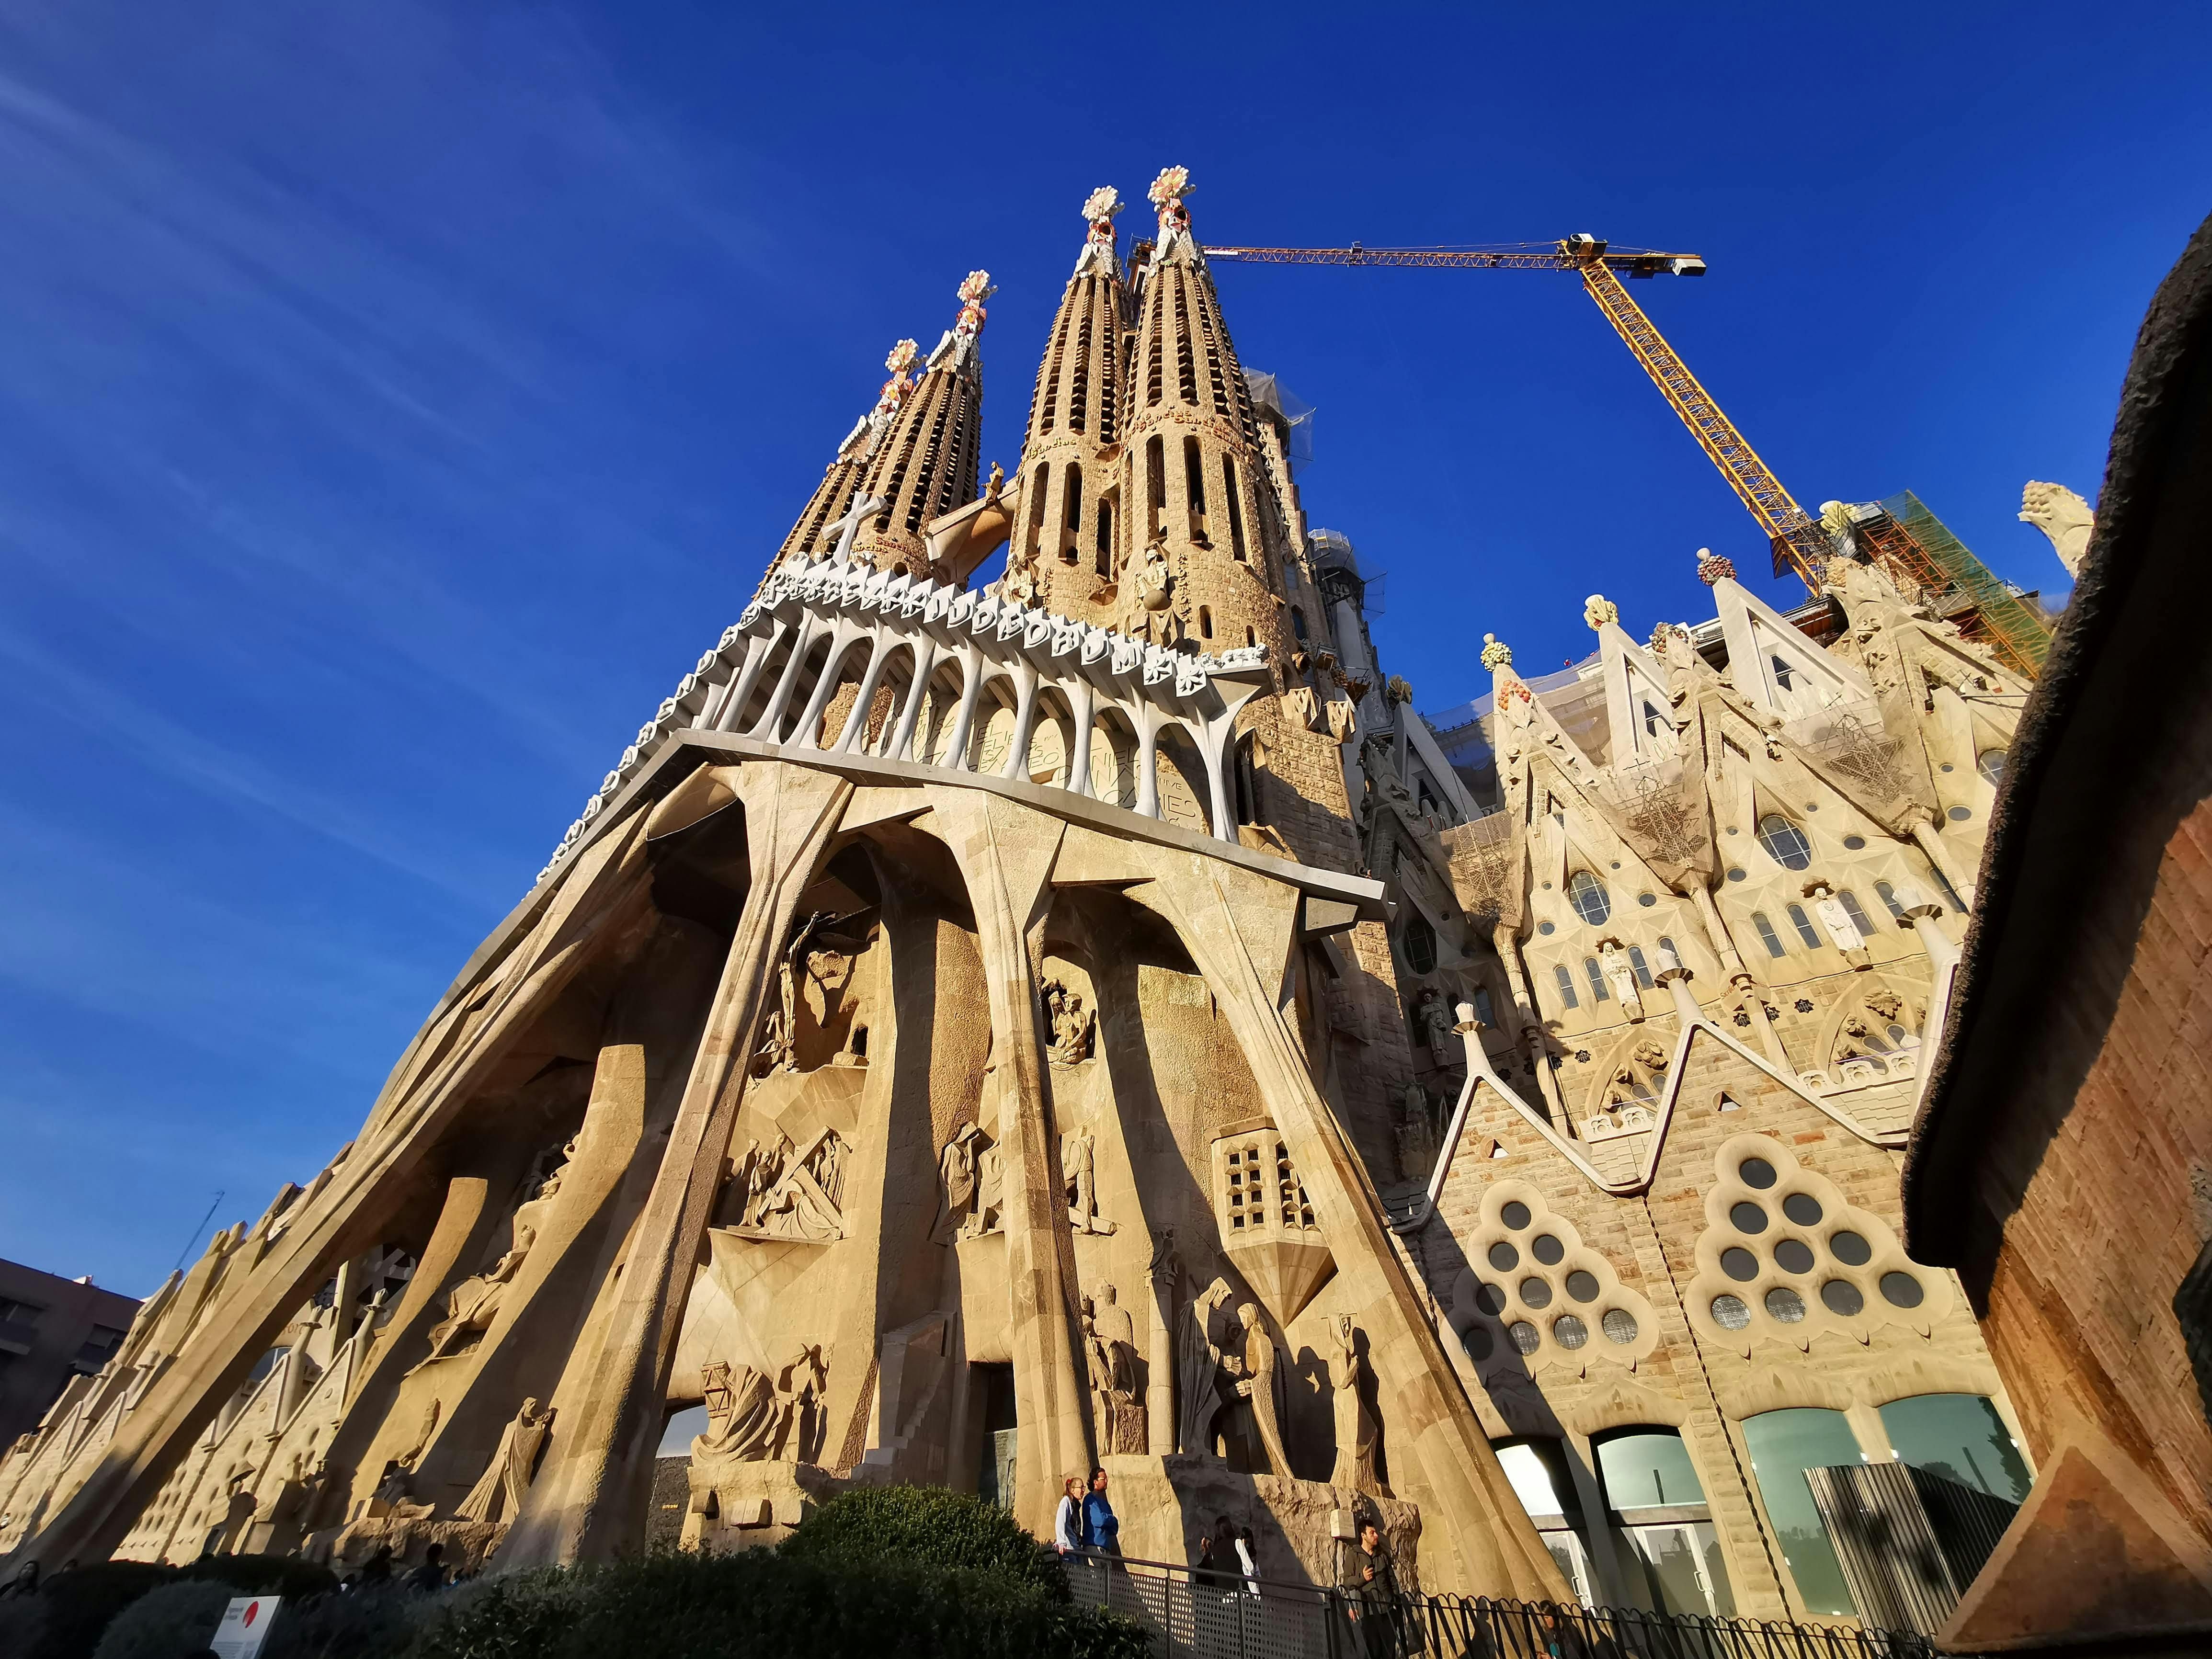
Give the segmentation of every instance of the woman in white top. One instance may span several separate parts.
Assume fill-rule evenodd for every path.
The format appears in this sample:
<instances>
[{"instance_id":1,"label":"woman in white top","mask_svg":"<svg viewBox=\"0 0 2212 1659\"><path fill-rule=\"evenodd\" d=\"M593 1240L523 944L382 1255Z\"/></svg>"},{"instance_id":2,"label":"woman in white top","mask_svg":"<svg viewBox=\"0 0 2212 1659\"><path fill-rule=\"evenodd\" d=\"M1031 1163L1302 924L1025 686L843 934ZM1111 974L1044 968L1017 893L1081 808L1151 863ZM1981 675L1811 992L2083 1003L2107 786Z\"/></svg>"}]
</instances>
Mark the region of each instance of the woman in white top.
<instances>
[{"instance_id":1,"label":"woman in white top","mask_svg":"<svg viewBox=\"0 0 2212 1659\"><path fill-rule=\"evenodd\" d=\"M1249 1526L1239 1528L1236 1540L1236 1552L1244 1576L1244 1588L1247 1595L1255 1596L1259 1594L1254 1552L1254 1535Z\"/></svg>"},{"instance_id":2,"label":"woman in white top","mask_svg":"<svg viewBox=\"0 0 2212 1659\"><path fill-rule=\"evenodd\" d=\"M1064 1481L1063 1496L1057 1508L1054 1525L1056 1549L1064 1557L1078 1549L1081 1517L1083 1481L1080 1476L1070 1475Z\"/></svg>"}]
</instances>

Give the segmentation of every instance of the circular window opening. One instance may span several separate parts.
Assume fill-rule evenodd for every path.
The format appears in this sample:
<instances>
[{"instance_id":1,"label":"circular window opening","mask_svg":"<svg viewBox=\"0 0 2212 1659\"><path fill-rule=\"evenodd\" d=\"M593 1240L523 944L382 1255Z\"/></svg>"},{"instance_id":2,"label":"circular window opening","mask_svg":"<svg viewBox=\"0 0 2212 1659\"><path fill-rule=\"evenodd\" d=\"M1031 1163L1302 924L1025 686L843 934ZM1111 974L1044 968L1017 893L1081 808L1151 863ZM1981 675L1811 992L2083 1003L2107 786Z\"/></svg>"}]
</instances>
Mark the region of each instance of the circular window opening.
<instances>
[{"instance_id":1,"label":"circular window opening","mask_svg":"<svg viewBox=\"0 0 2212 1659\"><path fill-rule=\"evenodd\" d=\"M1778 1322L1791 1324L1802 1322L1806 1316L1806 1305L1798 1292L1788 1286L1778 1286L1768 1291L1763 1300L1766 1313Z\"/></svg>"},{"instance_id":2,"label":"circular window opening","mask_svg":"<svg viewBox=\"0 0 2212 1659\"><path fill-rule=\"evenodd\" d=\"M1948 813L1948 819L1954 822L1964 822L1972 816L1971 808L1962 805L1949 807Z\"/></svg>"},{"instance_id":3,"label":"circular window opening","mask_svg":"<svg viewBox=\"0 0 2212 1659\"><path fill-rule=\"evenodd\" d=\"M1521 1299L1526 1307L1540 1310L1548 1306L1553 1298L1553 1289L1546 1279L1536 1277L1523 1279L1518 1288Z\"/></svg>"},{"instance_id":4,"label":"circular window opening","mask_svg":"<svg viewBox=\"0 0 2212 1659\"><path fill-rule=\"evenodd\" d=\"M1746 879L1746 872L1741 867L1731 867L1727 872L1727 879L1732 882L1741 882Z\"/></svg>"},{"instance_id":5,"label":"circular window opening","mask_svg":"<svg viewBox=\"0 0 2212 1659\"><path fill-rule=\"evenodd\" d=\"M1741 1247L1731 1247L1723 1251L1720 1260L1723 1271L1730 1278L1739 1282L1747 1283L1757 1278L1760 1268L1758 1258L1750 1251Z\"/></svg>"},{"instance_id":6,"label":"circular window opening","mask_svg":"<svg viewBox=\"0 0 2212 1659\"><path fill-rule=\"evenodd\" d=\"M1552 1328L1554 1340L1563 1347L1570 1350L1579 1349L1589 1339L1588 1327L1582 1319L1571 1314L1562 1316L1555 1320Z\"/></svg>"},{"instance_id":7,"label":"circular window opening","mask_svg":"<svg viewBox=\"0 0 2212 1659\"><path fill-rule=\"evenodd\" d=\"M1773 1186L1777 1178L1773 1166L1765 1159L1754 1157L1744 1159L1739 1165L1738 1174L1745 1184L1757 1189L1765 1190Z\"/></svg>"},{"instance_id":8,"label":"circular window opening","mask_svg":"<svg viewBox=\"0 0 2212 1659\"><path fill-rule=\"evenodd\" d=\"M1595 1299L1600 1289L1599 1282L1595 1275L1585 1270L1575 1270L1568 1274L1565 1280L1566 1293L1576 1301L1588 1303Z\"/></svg>"},{"instance_id":9,"label":"circular window opening","mask_svg":"<svg viewBox=\"0 0 2212 1659\"><path fill-rule=\"evenodd\" d=\"M1724 1294L1715 1297L1711 1304L1710 1311L1714 1322L1727 1330L1740 1331L1747 1328L1750 1317L1748 1307L1742 1300L1733 1295Z\"/></svg>"},{"instance_id":10,"label":"circular window opening","mask_svg":"<svg viewBox=\"0 0 2212 1659\"><path fill-rule=\"evenodd\" d=\"M1506 1202L1501 1208L1500 1218L1504 1224L1510 1229L1517 1231L1527 1226L1531 1219L1531 1212L1526 1205L1516 1200Z\"/></svg>"},{"instance_id":11,"label":"circular window opening","mask_svg":"<svg viewBox=\"0 0 2212 1659\"><path fill-rule=\"evenodd\" d=\"M1768 1218L1763 1208L1757 1204L1746 1201L1732 1206L1729 1212L1730 1223L1739 1231L1748 1235L1756 1236L1764 1232L1768 1226Z\"/></svg>"},{"instance_id":12,"label":"circular window opening","mask_svg":"<svg viewBox=\"0 0 2212 1659\"><path fill-rule=\"evenodd\" d=\"M1656 896L1649 891L1638 894L1638 902L1639 907L1649 908L1655 907L1657 901Z\"/></svg>"},{"instance_id":13,"label":"circular window opening","mask_svg":"<svg viewBox=\"0 0 2212 1659\"><path fill-rule=\"evenodd\" d=\"M1501 1287L1485 1282L1479 1286L1476 1297L1477 1306L1485 1313L1495 1316L1502 1314L1507 1304L1507 1296Z\"/></svg>"},{"instance_id":14,"label":"circular window opening","mask_svg":"<svg viewBox=\"0 0 2212 1659\"><path fill-rule=\"evenodd\" d=\"M1848 1230L1833 1234L1829 1240L1829 1249L1838 1260L1850 1266L1864 1266L1870 1259L1871 1252L1869 1244L1860 1234Z\"/></svg>"},{"instance_id":15,"label":"circular window opening","mask_svg":"<svg viewBox=\"0 0 2212 1659\"><path fill-rule=\"evenodd\" d=\"M1820 1301L1831 1312L1843 1317L1855 1316L1863 1310L1864 1298L1858 1288L1848 1281L1838 1278L1825 1281L1820 1291Z\"/></svg>"},{"instance_id":16,"label":"circular window opening","mask_svg":"<svg viewBox=\"0 0 2212 1659\"><path fill-rule=\"evenodd\" d=\"M1495 1341L1489 1330L1480 1326L1471 1326L1461 1333L1461 1340L1471 1359L1478 1364L1489 1361L1495 1351Z\"/></svg>"},{"instance_id":17,"label":"circular window opening","mask_svg":"<svg viewBox=\"0 0 2212 1659\"><path fill-rule=\"evenodd\" d=\"M2008 751L2002 749L1994 748L1981 751L1977 757L1977 769L1986 781L1995 786L2002 781Z\"/></svg>"},{"instance_id":18,"label":"circular window opening","mask_svg":"<svg viewBox=\"0 0 2212 1659\"><path fill-rule=\"evenodd\" d=\"M1487 1253L1487 1260L1493 1267L1501 1272L1510 1271L1519 1264L1519 1251L1510 1243L1502 1240L1492 1244Z\"/></svg>"},{"instance_id":19,"label":"circular window opening","mask_svg":"<svg viewBox=\"0 0 2212 1659\"><path fill-rule=\"evenodd\" d=\"M1508 1329L1508 1335L1516 1351L1525 1356L1534 1353L1540 1344L1540 1334L1534 1324L1524 1321L1513 1323Z\"/></svg>"},{"instance_id":20,"label":"circular window opening","mask_svg":"<svg viewBox=\"0 0 2212 1659\"><path fill-rule=\"evenodd\" d=\"M1894 1271L1883 1274L1878 1283L1883 1298L1899 1309L1909 1309L1919 1306L1924 1299L1924 1291L1917 1279L1907 1273Z\"/></svg>"},{"instance_id":21,"label":"circular window opening","mask_svg":"<svg viewBox=\"0 0 2212 1659\"><path fill-rule=\"evenodd\" d=\"M1807 1273L1812 1271L1815 1261L1813 1252L1803 1242L1793 1238L1778 1241L1773 1249L1777 1264L1784 1271L1795 1274Z\"/></svg>"},{"instance_id":22,"label":"circular window opening","mask_svg":"<svg viewBox=\"0 0 2212 1659\"><path fill-rule=\"evenodd\" d=\"M1808 867L1811 860L1811 847L1801 830L1779 814L1768 814L1759 819L1756 834L1760 844L1777 862L1791 871L1801 871Z\"/></svg>"},{"instance_id":23,"label":"circular window opening","mask_svg":"<svg viewBox=\"0 0 2212 1659\"><path fill-rule=\"evenodd\" d=\"M1547 936L1553 934L1555 931L1554 924L1548 921L1539 921L1537 930L1540 934Z\"/></svg>"},{"instance_id":24,"label":"circular window opening","mask_svg":"<svg viewBox=\"0 0 2212 1659\"><path fill-rule=\"evenodd\" d=\"M1635 1341L1639 1333L1639 1327L1633 1315L1623 1309L1613 1309L1606 1311L1601 1322L1601 1328L1607 1340L1618 1345L1627 1345Z\"/></svg>"},{"instance_id":25,"label":"circular window opening","mask_svg":"<svg viewBox=\"0 0 2212 1659\"><path fill-rule=\"evenodd\" d=\"M1844 838L1843 844L1847 850L1856 851L1863 849L1867 844L1864 837L1856 834L1850 834Z\"/></svg>"},{"instance_id":26,"label":"circular window opening","mask_svg":"<svg viewBox=\"0 0 2212 1659\"><path fill-rule=\"evenodd\" d=\"M1823 1218L1824 1211L1820 1203L1808 1193L1792 1193L1783 1200L1783 1211L1789 1219L1800 1225L1811 1226L1818 1224Z\"/></svg>"},{"instance_id":27,"label":"circular window opening","mask_svg":"<svg viewBox=\"0 0 2212 1659\"><path fill-rule=\"evenodd\" d=\"M1533 1240L1530 1246L1531 1252L1539 1262L1547 1265L1555 1265L1562 1260L1565 1253L1563 1243L1555 1236L1546 1234L1539 1236Z\"/></svg>"},{"instance_id":28,"label":"circular window opening","mask_svg":"<svg viewBox=\"0 0 2212 1659\"><path fill-rule=\"evenodd\" d=\"M1611 908L1609 896L1603 884L1589 871L1577 871L1570 879L1567 890L1570 902L1578 915L1587 923L1593 926L1601 925L1609 918Z\"/></svg>"}]
</instances>

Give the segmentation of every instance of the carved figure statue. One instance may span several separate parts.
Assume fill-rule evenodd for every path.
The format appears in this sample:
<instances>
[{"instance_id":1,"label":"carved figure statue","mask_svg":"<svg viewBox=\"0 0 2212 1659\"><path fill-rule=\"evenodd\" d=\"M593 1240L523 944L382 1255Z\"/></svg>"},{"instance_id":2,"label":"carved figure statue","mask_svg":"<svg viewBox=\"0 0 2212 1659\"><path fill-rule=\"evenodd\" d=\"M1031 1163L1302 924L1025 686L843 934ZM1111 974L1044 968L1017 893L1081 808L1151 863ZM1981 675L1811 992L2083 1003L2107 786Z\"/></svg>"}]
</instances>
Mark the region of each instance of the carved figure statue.
<instances>
[{"instance_id":1,"label":"carved figure statue","mask_svg":"<svg viewBox=\"0 0 2212 1659\"><path fill-rule=\"evenodd\" d=\"M1836 948L1846 953L1865 951L1866 942L1848 911L1833 892L1825 883L1816 883L1808 889L1807 896L1814 900L1814 908Z\"/></svg>"},{"instance_id":2,"label":"carved figure statue","mask_svg":"<svg viewBox=\"0 0 2212 1659\"><path fill-rule=\"evenodd\" d=\"M1066 1184L1070 1223L1079 1231L1107 1237L1115 1231L1115 1224L1098 1218L1096 1192L1096 1139L1087 1128L1079 1124L1062 1137L1060 1146L1062 1175Z\"/></svg>"},{"instance_id":3,"label":"carved figure statue","mask_svg":"<svg viewBox=\"0 0 2212 1659\"><path fill-rule=\"evenodd\" d=\"M944 1210L932 1237L939 1243L979 1236L993 1229L1003 1199L997 1149L976 1124L963 1124L940 1152L940 1178Z\"/></svg>"},{"instance_id":4,"label":"carved figure statue","mask_svg":"<svg viewBox=\"0 0 2212 1659\"><path fill-rule=\"evenodd\" d=\"M808 1462L818 1455L826 1428L825 1418L827 1367L818 1344L800 1344L777 1372L774 1398L774 1415L765 1456Z\"/></svg>"},{"instance_id":5,"label":"carved figure statue","mask_svg":"<svg viewBox=\"0 0 2212 1659\"><path fill-rule=\"evenodd\" d=\"M1454 1048L1458 1041L1455 1029L1456 1022L1448 999L1436 988L1425 988L1417 1002L1418 1023L1427 1044L1434 1065L1447 1068L1454 1063Z\"/></svg>"},{"instance_id":6,"label":"carved figure statue","mask_svg":"<svg viewBox=\"0 0 2212 1659\"><path fill-rule=\"evenodd\" d=\"M1244 1338L1241 1368L1231 1368L1237 1378L1235 1393L1248 1404L1257 1443L1249 1449L1254 1462L1266 1461L1267 1468L1252 1471L1288 1476L1291 1474L1280 1431L1277 1389L1278 1355L1273 1341L1262 1322L1259 1305L1248 1302L1238 1310Z\"/></svg>"},{"instance_id":7,"label":"carved figure statue","mask_svg":"<svg viewBox=\"0 0 2212 1659\"><path fill-rule=\"evenodd\" d=\"M748 1208L748 1224L775 1237L826 1241L843 1237L842 1210L842 1141L833 1128L823 1128L796 1159L786 1159L790 1143L780 1137L775 1164L780 1174Z\"/></svg>"},{"instance_id":8,"label":"carved figure statue","mask_svg":"<svg viewBox=\"0 0 2212 1659\"><path fill-rule=\"evenodd\" d=\"M431 1329L429 1353L407 1374L453 1356L489 1328L503 1301L507 1288L521 1266L535 1240L535 1230L518 1219L514 1224L513 1247L483 1273L469 1277L447 1293L447 1316Z\"/></svg>"},{"instance_id":9,"label":"carved figure statue","mask_svg":"<svg viewBox=\"0 0 2212 1659\"><path fill-rule=\"evenodd\" d=\"M547 1442L555 1413L552 1407L541 1407L536 1398L526 1398L517 1416L507 1425L489 1466L455 1511L457 1519L485 1522L510 1522L519 1511L536 1472L538 1459Z\"/></svg>"},{"instance_id":10,"label":"carved figure statue","mask_svg":"<svg viewBox=\"0 0 2212 1659\"><path fill-rule=\"evenodd\" d=\"M798 1069L796 1045L797 979L802 965L808 961L807 941L815 932L831 919L828 912L809 914L778 961L779 1002L768 1014L761 1042L755 1054L753 1069L756 1075L763 1075L778 1069L791 1073Z\"/></svg>"},{"instance_id":11,"label":"carved figure statue","mask_svg":"<svg viewBox=\"0 0 2212 1659\"><path fill-rule=\"evenodd\" d=\"M2019 519L2043 531L2052 544L2054 553L2070 574L2078 576L2094 531L2095 517L2088 503L2080 495L2060 484L2033 481L2025 484Z\"/></svg>"},{"instance_id":12,"label":"carved figure statue","mask_svg":"<svg viewBox=\"0 0 2212 1659\"><path fill-rule=\"evenodd\" d=\"M1607 939L1600 944L1598 954L1602 971L1621 1007L1633 1018L1641 1014L1642 1008L1638 986L1629 959L1617 940Z\"/></svg>"},{"instance_id":13,"label":"carved figure statue","mask_svg":"<svg viewBox=\"0 0 2212 1659\"><path fill-rule=\"evenodd\" d=\"M1365 1364L1358 1349L1358 1331L1349 1316L1340 1316L1334 1325L1336 1348L1334 1421L1338 1454L1330 1484L1373 1495L1384 1495L1376 1469L1380 1429L1374 1412L1367 1406L1364 1382Z\"/></svg>"},{"instance_id":14,"label":"carved figure statue","mask_svg":"<svg viewBox=\"0 0 2212 1659\"><path fill-rule=\"evenodd\" d=\"M1164 542L1165 530L1155 531L1130 573L1129 582L1132 602L1124 630L1130 637L1170 647L1179 641L1182 631L1171 608L1175 580Z\"/></svg>"},{"instance_id":15,"label":"carved figure statue","mask_svg":"<svg viewBox=\"0 0 2212 1659\"><path fill-rule=\"evenodd\" d=\"M1042 990L1053 1040L1048 1059L1053 1065L1066 1068L1090 1059L1095 1014L1085 1006L1082 997L1058 980L1048 981Z\"/></svg>"},{"instance_id":16,"label":"carved figure statue","mask_svg":"<svg viewBox=\"0 0 2212 1659\"><path fill-rule=\"evenodd\" d=\"M1133 1322L1127 1311L1116 1306L1116 1288L1106 1283L1084 1300L1082 1322L1088 1354L1090 1382L1100 1452L1141 1452L1146 1449L1147 1425L1145 1409L1137 1395Z\"/></svg>"},{"instance_id":17,"label":"carved figure statue","mask_svg":"<svg viewBox=\"0 0 2212 1659\"><path fill-rule=\"evenodd\" d=\"M1222 1371L1223 1352L1212 1340L1212 1326L1216 1313L1233 1293L1225 1280L1218 1278L1191 1304L1189 1320L1179 1328L1176 1345L1177 1445L1183 1453L1209 1456L1214 1452L1211 1425L1223 1401L1217 1391Z\"/></svg>"}]
</instances>

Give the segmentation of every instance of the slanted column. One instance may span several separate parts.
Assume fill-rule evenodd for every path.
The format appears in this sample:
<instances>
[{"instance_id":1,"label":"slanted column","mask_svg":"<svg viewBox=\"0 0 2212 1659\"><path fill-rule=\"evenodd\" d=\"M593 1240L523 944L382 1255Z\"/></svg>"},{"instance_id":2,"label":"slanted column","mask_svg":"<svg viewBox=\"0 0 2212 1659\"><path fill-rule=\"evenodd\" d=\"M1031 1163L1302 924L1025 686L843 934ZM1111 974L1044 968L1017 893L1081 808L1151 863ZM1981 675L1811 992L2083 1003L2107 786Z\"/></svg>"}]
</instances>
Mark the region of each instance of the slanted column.
<instances>
[{"instance_id":1,"label":"slanted column","mask_svg":"<svg viewBox=\"0 0 2212 1659\"><path fill-rule=\"evenodd\" d=\"M841 623L833 630L830 645L806 705L793 726L790 741L809 750L823 747L813 741L812 735L839 683L839 669L848 649L860 635L848 623Z\"/></svg>"},{"instance_id":2,"label":"slanted column","mask_svg":"<svg viewBox=\"0 0 2212 1659\"><path fill-rule=\"evenodd\" d=\"M1493 929L1493 951L1507 970L1521 1024L1520 1037L1524 1052L1534 1065L1539 1090L1556 1125L1565 1127L1571 1121L1544 1039L1542 1025L1526 974L1516 931L1512 924L1501 922Z\"/></svg>"},{"instance_id":3,"label":"slanted column","mask_svg":"<svg viewBox=\"0 0 2212 1659\"><path fill-rule=\"evenodd\" d=\"M963 654L963 681L962 696L945 763L950 770L971 770L968 757L970 738L982 684L982 664L980 653L970 652Z\"/></svg>"},{"instance_id":4,"label":"slanted column","mask_svg":"<svg viewBox=\"0 0 2212 1659\"><path fill-rule=\"evenodd\" d=\"M1066 787L1073 793L1087 797L1091 795L1091 755L1094 706L1094 690L1088 680L1079 678L1070 690L1071 720L1071 744Z\"/></svg>"},{"instance_id":5,"label":"slanted column","mask_svg":"<svg viewBox=\"0 0 2212 1659\"><path fill-rule=\"evenodd\" d=\"M652 1189L628 1239L615 1299L594 1352L572 1355L570 1368L594 1379L574 1413L565 1412L545 1462L502 1547L501 1565L525 1565L610 1559L641 1531L678 1332L723 1173L728 1145L745 1088L744 1058L751 1053L799 902L852 795L851 784L819 770L772 763L728 769L728 781L744 806L751 881Z\"/></svg>"},{"instance_id":6,"label":"slanted column","mask_svg":"<svg viewBox=\"0 0 2212 1659\"><path fill-rule=\"evenodd\" d=\"M1007 780L1029 780L1029 752L1036 715L1039 678L1034 667L1024 662L1017 666L1014 676L1017 690L1015 723L1007 758L999 775Z\"/></svg>"},{"instance_id":7,"label":"slanted column","mask_svg":"<svg viewBox=\"0 0 2212 1659\"><path fill-rule=\"evenodd\" d=\"M866 728L868 714L884 671L886 657L896 643L887 643L881 628L871 631L870 659L857 691L856 698L831 752L848 753Z\"/></svg>"},{"instance_id":8,"label":"slanted column","mask_svg":"<svg viewBox=\"0 0 2212 1659\"><path fill-rule=\"evenodd\" d=\"M1206 769L1214 838L1236 844L1238 840L1234 812L1230 803L1222 745L1209 738L1204 748L1204 761Z\"/></svg>"},{"instance_id":9,"label":"slanted column","mask_svg":"<svg viewBox=\"0 0 2212 1659\"><path fill-rule=\"evenodd\" d=\"M1915 841L1958 896L1963 906L1972 909L1974 902L1973 883L1957 865L1929 820L1923 818L1912 825L1912 835Z\"/></svg>"},{"instance_id":10,"label":"slanted column","mask_svg":"<svg viewBox=\"0 0 2212 1659\"><path fill-rule=\"evenodd\" d=\"M1157 819L1160 817L1158 772L1157 738L1159 726L1158 715L1148 703L1139 703L1138 731L1139 769L1139 790L1133 810L1140 815Z\"/></svg>"},{"instance_id":11,"label":"slanted column","mask_svg":"<svg viewBox=\"0 0 2212 1659\"><path fill-rule=\"evenodd\" d=\"M902 761L911 758L910 751L936 661L938 647L934 641L924 635L914 641L914 675L905 707L902 709L892 738L884 753L886 758Z\"/></svg>"},{"instance_id":12,"label":"slanted column","mask_svg":"<svg viewBox=\"0 0 2212 1659\"><path fill-rule=\"evenodd\" d=\"M1661 964L1653 976L1656 982L1666 986L1672 998L1675 1011L1686 1031L1702 1017L1699 1007L1687 984L1694 975L1671 948L1661 944L1655 948Z\"/></svg>"},{"instance_id":13,"label":"slanted column","mask_svg":"<svg viewBox=\"0 0 2212 1659\"><path fill-rule=\"evenodd\" d=\"M744 735L775 743L781 717L793 692L805 659L819 634L819 627L810 619L804 620L795 632L790 653L764 712Z\"/></svg>"}]
</instances>

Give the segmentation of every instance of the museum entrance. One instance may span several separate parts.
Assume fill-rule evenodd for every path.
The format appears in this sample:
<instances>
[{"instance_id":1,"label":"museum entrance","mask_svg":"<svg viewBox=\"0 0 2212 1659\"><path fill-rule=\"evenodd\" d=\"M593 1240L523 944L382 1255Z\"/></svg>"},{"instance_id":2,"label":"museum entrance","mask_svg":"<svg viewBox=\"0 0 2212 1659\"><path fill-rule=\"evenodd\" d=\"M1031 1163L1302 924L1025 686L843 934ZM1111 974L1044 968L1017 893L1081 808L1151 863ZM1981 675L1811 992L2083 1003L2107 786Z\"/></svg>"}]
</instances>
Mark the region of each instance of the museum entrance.
<instances>
[{"instance_id":1,"label":"museum entrance","mask_svg":"<svg viewBox=\"0 0 2212 1659\"><path fill-rule=\"evenodd\" d=\"M1013 1369L1009 1364L981 1364L972 1366L971 1397L979 1401L981 1409L980 1462L977 1475L977 1492L985 1501L1011 1510L1016 1500L1017 1416Z\"/></svg>"}]
</instances>

